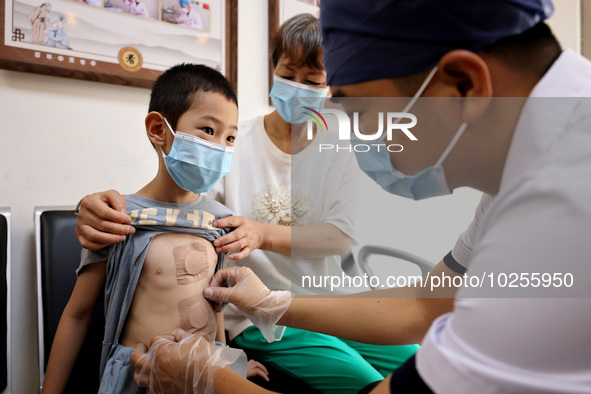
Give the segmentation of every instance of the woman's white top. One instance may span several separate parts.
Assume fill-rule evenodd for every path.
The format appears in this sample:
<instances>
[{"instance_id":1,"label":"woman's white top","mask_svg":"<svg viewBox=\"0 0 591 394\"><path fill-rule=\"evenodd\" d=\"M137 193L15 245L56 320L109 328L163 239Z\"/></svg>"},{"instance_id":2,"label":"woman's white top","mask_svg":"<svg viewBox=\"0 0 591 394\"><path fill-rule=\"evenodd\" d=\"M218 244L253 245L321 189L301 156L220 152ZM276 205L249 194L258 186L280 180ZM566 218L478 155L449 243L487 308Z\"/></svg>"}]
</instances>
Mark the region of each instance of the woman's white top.
<instances>
[{"instance_id":1,"label":"woman's white top","mask_svg":"<svg viewBox=\"0 0 591 394\"><path fill-rule=\"evenodd\" d=\"M239 124L231 172L208 195L227 206L238 216L244 216L265 223L307 225L321 223L330 223L354 240L355 236L355 219L359 197L358 178L360 173L354 154L342 150L338 152L318 151L320 143L334 143L335 134L322 129L307 148L295 155L286 154L276 147L265 132L263 116ZM245 259L238 261L226 260L226 266L246 266L251 268L267 287L273 290L287 290L297 294L337 294L347 289L336 289L332 292L328 289L301 285L303 276L342 276L340 255L321 258L294 258L265 250L255 250ZM224 308L226 328L232 339L252 324L232 304Z\"/></svg>"}]
</instances>

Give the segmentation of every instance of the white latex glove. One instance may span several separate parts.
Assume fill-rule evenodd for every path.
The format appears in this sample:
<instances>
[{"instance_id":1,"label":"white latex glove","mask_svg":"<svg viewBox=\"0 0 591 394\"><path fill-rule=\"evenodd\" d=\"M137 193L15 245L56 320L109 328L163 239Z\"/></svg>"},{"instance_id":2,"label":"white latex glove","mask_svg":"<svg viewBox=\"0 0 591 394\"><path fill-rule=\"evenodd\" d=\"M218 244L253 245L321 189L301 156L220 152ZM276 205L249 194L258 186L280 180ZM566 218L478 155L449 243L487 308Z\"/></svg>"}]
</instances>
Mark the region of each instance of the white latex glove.
<instances>
[{"instance_id":1,"label":"white latex glove","mask_svg":"<svg viewBox=\"0 0 591 394\"><path fill-rule=\"evenodd\" d=\"M287 291L270 291L248 267L228 267L217 271L211 280L209 287L204 290L204 296L210 300L219 303L232 303L257 327L261 330L263 336L269 343L280 339L286 327L275 325L287 310L292 300L292 294Z\"/></svg>"},{"instance_id":2,"label":"white latex glove","mask_svg":"<svg viewBox=\"0 0 591 394\"><path fill-rule=\"evenodd\" d=\"M153 339L147 352L144 344L138 344L132 353L129 362L136 367L134 379L137 384L143 387L147 387L149 393L164 393L168 394L179 393L213 393L214 373L220 369L236 361L241 351L223 346L217 347L208 342L204 338L188 333L181 329L177 329L172 336L158 337Z\"/></svg>"}]
</instances>

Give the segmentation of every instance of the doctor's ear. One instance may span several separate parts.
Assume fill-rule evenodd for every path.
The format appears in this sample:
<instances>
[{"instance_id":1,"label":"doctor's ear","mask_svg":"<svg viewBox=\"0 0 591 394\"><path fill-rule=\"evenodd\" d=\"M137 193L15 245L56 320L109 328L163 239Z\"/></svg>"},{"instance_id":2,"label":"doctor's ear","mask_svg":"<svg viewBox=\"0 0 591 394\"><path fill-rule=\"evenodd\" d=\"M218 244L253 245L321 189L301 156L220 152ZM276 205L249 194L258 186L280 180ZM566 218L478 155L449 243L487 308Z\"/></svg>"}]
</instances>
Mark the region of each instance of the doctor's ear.
<instances>
[{"instance_id":1,"label":"doctor's ear","mask_svg":"<svg viewBox=\"0 0 591 394\"><path fill-rule=\"evenodd\" d=\"M461 97L465 98L462 111L463 120L470 123L476 120L484 113L490 102L493 92L491 77L489 69L486 63L481 57L474 53L466 50L455 50L449 52L442 57L439 62L438 80L444 88L444 92L439 92L439 96L443 94L448 97Z\"/></svg>"},{"instance_id":2,"label":"doctor's ear","mask_svg":"<svg viewBox=\"0 0 591 394\"><path fill-rule=\"evenodd\" d=\"M166 136L171 133L167 130L167 126L162 115L160 113L152 111L148 114L145 119L145 126L147 135L149 139L154 146L164 147L166 144Z\"/></svg>"}]
</instances>

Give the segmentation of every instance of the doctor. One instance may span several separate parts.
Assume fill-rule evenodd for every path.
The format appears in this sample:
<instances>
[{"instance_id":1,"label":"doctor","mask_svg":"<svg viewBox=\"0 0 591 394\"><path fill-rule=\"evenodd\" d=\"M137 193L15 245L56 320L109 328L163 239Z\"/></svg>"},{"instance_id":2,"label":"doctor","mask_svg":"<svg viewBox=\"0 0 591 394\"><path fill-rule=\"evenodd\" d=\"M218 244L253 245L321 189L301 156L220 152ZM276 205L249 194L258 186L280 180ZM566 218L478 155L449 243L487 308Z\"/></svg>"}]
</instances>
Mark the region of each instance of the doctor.
<instances>
[{"instance_id":1,"label":"doctor","mask_svg":"<svg viewBox=\"0 0 591 394\"><path fill-rule=\"evenodd\" d=\"M561 48L543 20L551 15L553 8L550 0L474 0L459 2L437 0L383 1L377 6L362 7L333 0L323 0L321 12L326 68L333 96L370 97L398 97L413 96L458 98L436 128L423 127L416 132L421 143L408 155L392 154L388 160L360 160L360 166L387 191L417 199L445 194L458 187L469 186L493 196L484 198L474 221L450 255L431 274L466 269L469 276L492 272L496 280L503 275L575 273L570 293L562 283L542 287L524 283L517 289L503 287L498 295L493 288L486 298L463 286L453 302L428 296L425 288L384 290L372 293L375 298L293 299L269 290L245 267L220 270L204 294L213 301L232 302L245 314L262 326L277 323L370 343L405 344L423 338L420 351L373 389L373 393L401 392L476 393L582 393L591 391L591 313L591 299L584 289L589 279L591 200L591 116L591 64L581 56ZM206 358L181 358L184 334L177 331L175 339L160 338L146 355L139 347L130 361L138 367L137 380L145 385L182 367L183 373L170 381L182 391L194 372L207 370ZM241 383L228 369L213 371L217 393ZM398 293L415 291L417 298L397 298ZM196 339L186 339L196 347L204 346ZM496 100L521 96L528 100ZM424 108L417 103L417 118Z\"/></svg>"}]
</instances>

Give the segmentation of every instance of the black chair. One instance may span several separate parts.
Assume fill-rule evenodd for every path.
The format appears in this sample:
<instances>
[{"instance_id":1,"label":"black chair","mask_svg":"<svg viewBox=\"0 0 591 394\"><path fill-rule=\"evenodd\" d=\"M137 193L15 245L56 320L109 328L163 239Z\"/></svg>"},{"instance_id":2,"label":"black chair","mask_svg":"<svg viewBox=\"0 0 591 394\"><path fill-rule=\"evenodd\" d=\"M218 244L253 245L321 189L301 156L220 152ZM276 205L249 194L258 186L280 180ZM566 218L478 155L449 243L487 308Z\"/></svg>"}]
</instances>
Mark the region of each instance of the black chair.
<instances>
[{"instance_id":1,"label":"black chair","mask_svg":"<svg viewBox=\"0 0 591 394\"><path fill-rule=\"evenodd\" d=\"M6 208L0 208L0 303L1 307L0 318L0 354L6 354L0 361L0 393L11 393L11 359L10 330L10 209Z\"/></svg>"},{"instance_id":2,"label":"black chair","mask_svg":"<svg viewBox=\"0 0 591 394\"><path fill-rule=\"evenodd\" d=\"M62 313L68 301L76 281L75 271L79 265L80 259L81 247L75 235L76 217L73 209L60 208L36 207L35 212L37 262L38 326L40 386L42 386L53 339ZM104 296L100 295L88 331L64 393L89 393L98 391L101 348L102 341L104 334Z\"/></svg>"}]
</instances>

